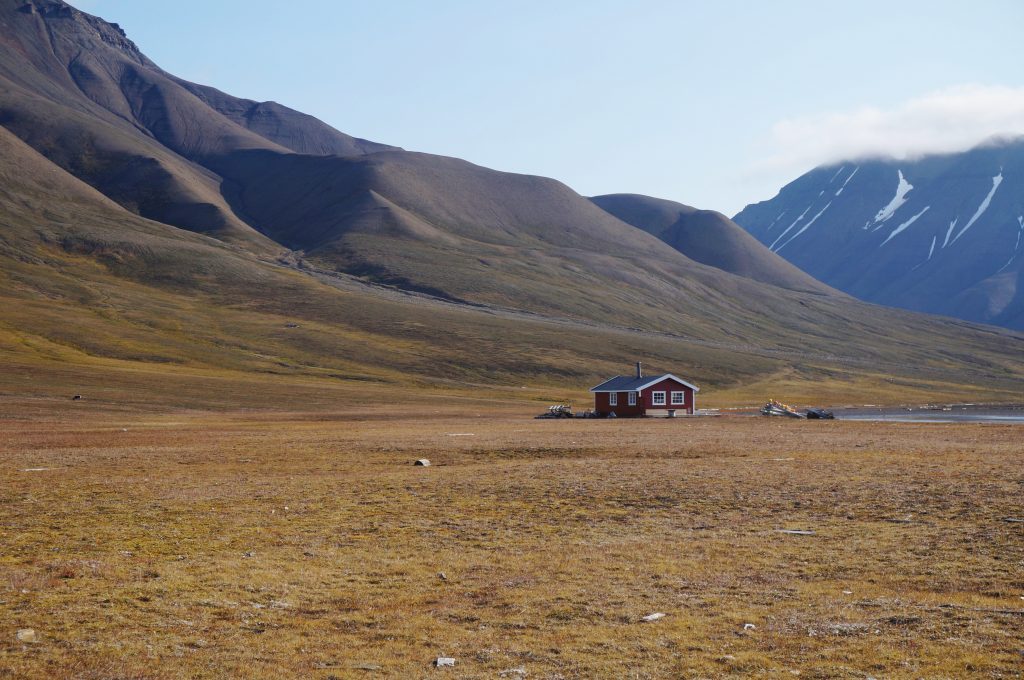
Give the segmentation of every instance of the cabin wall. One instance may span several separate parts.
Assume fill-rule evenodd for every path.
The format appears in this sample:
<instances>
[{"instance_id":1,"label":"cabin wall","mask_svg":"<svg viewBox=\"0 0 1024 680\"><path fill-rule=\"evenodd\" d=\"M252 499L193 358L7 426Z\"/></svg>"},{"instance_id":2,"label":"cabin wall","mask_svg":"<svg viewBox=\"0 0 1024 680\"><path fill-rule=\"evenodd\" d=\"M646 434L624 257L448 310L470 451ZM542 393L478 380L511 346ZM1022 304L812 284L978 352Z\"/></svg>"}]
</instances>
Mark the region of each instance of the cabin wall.
<instances>
[{"instance_id":1,"label":"cabin wall","mask_svg":"<svg viewBox=\"0 0 1024 680\"><path fill-rule=\"evenodd\" d=\"M638 403L634 406L628 405L628 392L618 392L618 405L613 407L609 405L609 401L610 393L594 393L595 399L595 411L604 414L614 412L617 417L635 417L643 415L643 403L641 398L638 398Z\"/></svg>"},{"instance_id":2,"label":"cabin wall","mask_svg":"<svg viewBox=\"0 0 1024 680\"><path fill-rule=\"evenodd\" d=\"M678 412L690 414L694 414L694 390L684 385L682 385L670 379L666 379L655 384L642 391L641 397L640 401L644 404L646 409L674 409ZM684 394L684 404L680 405L673 405L671 402L671 391L682 391ZM666 401L665 405L654 405L653 400L653 392L664 391L666 394Z\"/></svg>"}]
</instances>

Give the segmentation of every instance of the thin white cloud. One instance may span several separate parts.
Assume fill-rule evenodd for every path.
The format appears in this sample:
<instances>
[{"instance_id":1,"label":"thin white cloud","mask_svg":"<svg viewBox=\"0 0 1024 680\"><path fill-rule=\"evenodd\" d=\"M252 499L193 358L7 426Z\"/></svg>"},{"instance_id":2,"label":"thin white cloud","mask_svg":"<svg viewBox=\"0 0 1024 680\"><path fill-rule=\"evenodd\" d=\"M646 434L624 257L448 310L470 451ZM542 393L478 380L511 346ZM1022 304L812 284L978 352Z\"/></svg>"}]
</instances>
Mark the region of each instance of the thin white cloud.
<instances>
[{"instance_id":1,"label":"thin white cloud","mask_svg":"<svg viewBox=\"0 0 1024 680\"><path fill-rule=\"evenodd\" d=\"M754 175L785 173L795 176L825 163L875 156L911 158L932 153L955 152L965 150L993 137L1024 135L1024 87L988 86L971 84L946 88L914 98L888 109L866 106L852 111L834 112L782 120L773 126L765 155L750 168Z\"/></svg>"}]
</instances>

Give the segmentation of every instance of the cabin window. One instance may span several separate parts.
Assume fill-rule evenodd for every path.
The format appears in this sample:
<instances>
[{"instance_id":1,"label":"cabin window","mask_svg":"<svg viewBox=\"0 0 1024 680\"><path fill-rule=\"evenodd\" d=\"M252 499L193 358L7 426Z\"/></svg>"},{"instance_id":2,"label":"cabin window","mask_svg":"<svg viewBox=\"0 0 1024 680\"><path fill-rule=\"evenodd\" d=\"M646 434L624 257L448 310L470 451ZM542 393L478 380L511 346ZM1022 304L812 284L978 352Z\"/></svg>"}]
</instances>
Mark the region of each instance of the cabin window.
<instances>
[{"instance_id":1,"label":"cabin window","mask_svg":"<svg viewBox=\"0 0 1024 680\"><path fill-rule=\"evenodd\" d=\"M617 406L618 404L618 394L616 393L610 393L609 396L609 405L612 406Z\"/></svg>"},{"instance_id":2,"label":"cabin window","mask_svg":"<svg viewBox=\"0 0 1024 680\"><path fill-rule=\"evenodd\" d=\"M628 392L628 406L635 406L637 403L637 392Z\"/></svg>"},{"instance_id":3,"label":"cabin window","mask_svg":"<svg viewBox=\"0 0 1024 680\"><path fill-rule=\"evenodd\" d=\"M666 405L666 391L656 391L652 393L652 405L657 406L662 406Z\"/></svg>"},{"instance_id":4,"label":"cabin window","mask_svg":"<svg viewBox=\"0 0 1024 680\"><path fill-rule=\"evenodd\" d=\"M685 393L682 391L671 391L671 405L685 405Z\"/></svg>"}]
</instances>

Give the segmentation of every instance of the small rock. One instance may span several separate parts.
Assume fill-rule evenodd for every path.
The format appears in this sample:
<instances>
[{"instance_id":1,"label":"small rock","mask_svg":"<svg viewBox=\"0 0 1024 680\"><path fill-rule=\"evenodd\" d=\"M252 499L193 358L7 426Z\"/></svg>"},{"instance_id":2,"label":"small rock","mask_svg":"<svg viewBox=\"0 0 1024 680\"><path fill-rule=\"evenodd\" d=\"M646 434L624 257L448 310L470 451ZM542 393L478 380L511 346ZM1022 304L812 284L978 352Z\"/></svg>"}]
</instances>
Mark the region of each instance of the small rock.
<instances>
[{"instance_id":1,"label":"small rock","mask_svg":"<svg viewBox=\"0 0 1024 680\"><path fill-rule=\"evenodd\" d=\"M454 667L456 662L455 658L445 657L437 657L434 663L434 667Z\"/></svg>"},{"instance_id":2,"label":"small rock","mask_svg":"<svg viewBox=\"0 0 1024 680\"><path fill-rule=\"evenodd\" d=\"M77 394L72 397L72 400L82 400L83 398L84 397L80 394Z\"/></svg>"},{"instance_id":3,"label":"small rock","mask_svg":"<svg viewBox=\"0 0 1024 680\"><path fill-rule=\"evenodd\" d=\"M794 535L798 535L807 536L814 535L817 533L812 530L806 530L784 529L777 529L776 532L785 534Z\"/></svg>"},{"instance_id":4,"label":"small rock","mask_svg":"<svg viewBox=\"0 0 1024 680\"><path fill-rule=\"evenodd\" d=\"M34 643L38 642L36 631L33 629L21 629L16 632L17 640L24 643Z\"/></svg>"},{"instance_id":5,"label":"small rock","mask_svg":"<svg viewBox=\"0 0 1024 680\"><path fill-rule=\"evenodd\" d=\"M519 667L520 668L515 668L503 670L498 673L499 677L507 677L514 676L522 678L526 677L528 674L525 668Z\"/></svg>"},{"instance_id":6,"label":"small rock","mask_svg":"<svg viewBox=\"0 0 1024 680\"><path fill-rule=\"evenodd\" d=\"M437 576L441 580L447 581L448 577L446 576L445 572L439 572Z\"/></svg>"},{"instance_id":7,"label":"small rock","mask_svg":"<svg viewBox=\"0 0 1024 680\"><path fill-rule=\"evenodd\" d=\"M830 625L829 631L834 635L847 636L867 632L868 626L862 623L838 623Z\"/></svg>"},{"instance_id":8,"label":"small rock","mask_svg":"<svg viewBox=\"0 0 1024 680\"><path fill-rule=\"evenodd\" d=\"M414 465L417 466L421 466L425 467L431 465L431 462L427 459L419 459L415 461Z\"/></svg>"},{"instance_id":9,"label":"small rock","mask_svg":"<svg viewBox=\"0 0 1024 680\"><path fill-rule=\"evenodd\" d=\"M853 591L848 590L844 590L843 589L842 594L847 595L852 595L853 593Z\"/></svg>"},{"instance_id":10,"label":"small rock","mask_svg":"<svg viewBox=\"0 0 1024 680\"><path fill-rule=\"evenodd\" d=\"M752 623L746 623L742 626L744 630L756 630L756 625Z\"/></svg>"},{"instance_id":11,"label":"small rock","mask_svg":"<svg viewBox=\"0 0 1024 680\"><path fill-rule=\"evenodd\" d=\"M244 553L243 552L243 557L247 558L251 558L255 557L255 552L253 551L248 551Z\"/></svg>"},{"instance_id":12,"label":"small rock","mask_svg":"<svg viewBox=\"0 0 1024 680\"><path fill-rule=\"evenodd\" d=\"M653 622L662 619L667 615L665 613L657 612L642 617L640 621L647 622Z\"/></svg>"},{"instance_id":13,"label":"small rock","mask_svg":"<svg viewBox=\"0 0 1024 680\"><path fill-rule=\"evenodd\" d=\"M382 670L382 666L374 664L364 663L362 664L357 664L351 667L356 670L371 671L377 671Z\"/></svg>"}]
</instances>

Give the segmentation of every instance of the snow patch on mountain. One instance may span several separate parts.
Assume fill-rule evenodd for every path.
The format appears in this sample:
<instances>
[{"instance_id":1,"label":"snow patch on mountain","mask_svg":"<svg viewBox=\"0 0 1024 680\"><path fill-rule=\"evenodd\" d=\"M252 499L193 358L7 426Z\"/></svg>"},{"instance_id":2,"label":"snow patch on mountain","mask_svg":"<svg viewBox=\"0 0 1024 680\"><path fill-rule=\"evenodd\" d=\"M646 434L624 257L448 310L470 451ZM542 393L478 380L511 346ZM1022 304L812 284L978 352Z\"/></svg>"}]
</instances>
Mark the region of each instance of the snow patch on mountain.
<instances>
[{"instance_id":1,"label":"snow patch on mountain","mask_svg":"<svg viewBox=\"0 0 1024 680\"><path fill-rule=\"evenodd\" d=\"M894 215L897 210L907 201L906 196L914 187L904 177L901 170L898 170L898 185L893 199L876 214L874 218L869 224L877 224L879 228Z\"/></svg>"},{"instance_id":2,"label":"snow patch on mountain","mask_svg":"<svg viewBox=\"0 0 1024 680\"><path fill-rule=\"evenodd\" d=\"M1016 258L1021 244L1022 236L1024 233L1024 216L1019 216L1018 219L1019 229L1017 233L1015 245L1013 249L1013 253L1007 263L996 272L1000 273L1009 267Z\"/></svg>"},{"instance_id":3,"label":"snow patch on mountain","mask_svg":"<svg viewBox=\"0 0 1024 680\"><path fill-rule=\"evenodd\" d=\"M959 218L957 217L950 222L942 247L943 249L949 244L952 233L956 226L958 222Z\"/></svg>"},{"instance_id":4,"label":"snow patch on mountain","mask_svg":"<svg viewBox=\"0 0 1024 680\"><path fill-rule=\"evenodd\" d=\"M766 230L766 231L770 231L775 225L789 210L783 210L772 222Z\"/></svg>"},{"instance_id":5,"label":"snow patch on mountain","mask_svg":"<svg viewBox=\"0 0 1024 680\"><path fill-rule=\"evenodd\" d=\"M828 184L831 185L835 180L842 172L845 168L845 166L840 166L840 167L835 174L831 179Z\"/></svg>"},{"instance_id":6,"label":"snow patch on mountain","mask_svg":"<svg viewBox=\"0 0 1024 680\"><path fill-rule=\"evenodd\" d=\"M933 235L933 237L929 251L927 261L930 261L934 253L935 248L937 240L937 235Z\"/></svg>"},{"instance_id":7,"label":"snow patch on mountain","mask_svg":"<svg viewBox=\"0 0 1024 680\"><path fill-rule=\"evenodd\" d=\"M796 226L803 218L811 208L813 204L812 204L807 207L787 229L783 231L780 235L772 244L768 249L774 249L775 245L786 236L786 234Z\"/></svg>"},{"instance_id":8,"label":"snow patch on mountain","mask_svg":"<svg viewBox=\"0 0 1024 680\"><path fill-rule=\"evenodd\" d=\"M841 195L846 186L857 172L859 170L859 166L855 166L853 171L847 178L844 182L842 186L836 191L835 196Z\"/></svg>"},{"instance_id":9,"label":"snow patch on mountain","mask_svg":"<svg viewBox=\"0 0 1024 680\"><path fill-rule=\"evenodd\" d=\"M994 195L1003 180L1002 170L999 174L992 178L993 185L988 194L979 206L973 217L953 239L953 244L982 216L989 206Z\"/></svg>"},{"instance_id":10,"label":"snow patch on mountain","mask_svg":"<svg viewBox=\"0 0 1024 680\"><path fill-rule=\"evenodd\" d=\"M787 245L802 234L819 219L829 207L831 205L831 201L805 225L796 233L778 248L775 252L777 252Z\"/></svg>"},{"instance_id":11,"label":"snow patch on mountain","mask_svg":"<svg viewBox=\"0 0 1024 680\"><path fill-rule=\"evenodd\" d=\"M887 243L894 237L912 225L916 221L926 212L929 210L930 206L926 206L925 208L908 220L904 222L891 232L889 236L880 245L880 247L885 245Z\"/></svg>"}]
</instances>

